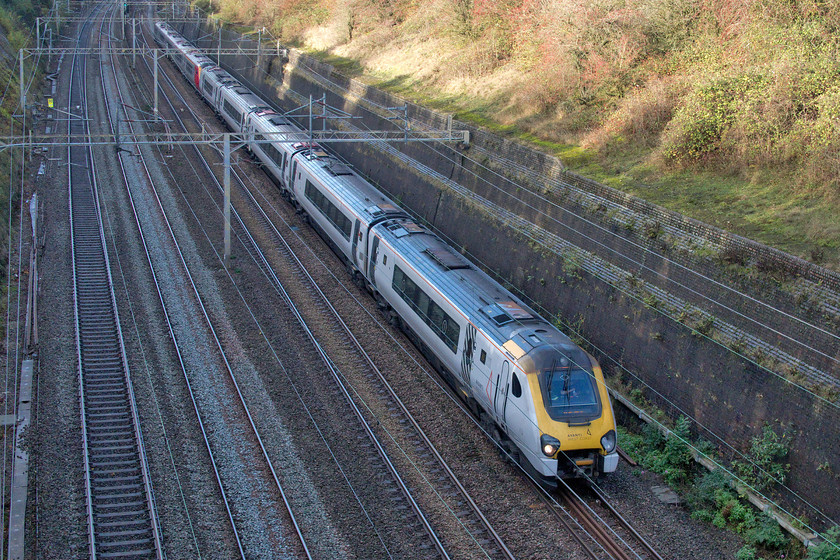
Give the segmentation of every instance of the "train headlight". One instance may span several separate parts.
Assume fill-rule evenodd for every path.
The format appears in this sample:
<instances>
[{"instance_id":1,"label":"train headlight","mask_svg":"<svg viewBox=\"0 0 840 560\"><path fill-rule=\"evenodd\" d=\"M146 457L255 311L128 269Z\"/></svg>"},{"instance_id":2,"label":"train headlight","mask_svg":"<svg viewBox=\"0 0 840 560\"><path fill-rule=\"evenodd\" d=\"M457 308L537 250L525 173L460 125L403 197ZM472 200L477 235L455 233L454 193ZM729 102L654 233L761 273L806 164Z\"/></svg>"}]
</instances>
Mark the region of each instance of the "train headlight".
<instances>
[{"instance_id":1,"label":"train headlight","mask_svg":"<svg viewBox=\"0 0 840 560\"><path fill-rule=\"evenodd\" d=\"M560 441L556 438L547 434L543 434L540 439L542 452L548 457L552 457L556 454L560 447Z\"/></svg>"},{"instance_id":2,"label":"train headlight","mask_svg":"<svg viewBox=\"0 0 840 560\"><path fill-rule=\"evenodd\" d=\"M602 446L604 450L607 454L611 453L615 450L616 444L616 432L613 430L611 430L602 437L600 441Z\"/></svg>"}]
</instances>

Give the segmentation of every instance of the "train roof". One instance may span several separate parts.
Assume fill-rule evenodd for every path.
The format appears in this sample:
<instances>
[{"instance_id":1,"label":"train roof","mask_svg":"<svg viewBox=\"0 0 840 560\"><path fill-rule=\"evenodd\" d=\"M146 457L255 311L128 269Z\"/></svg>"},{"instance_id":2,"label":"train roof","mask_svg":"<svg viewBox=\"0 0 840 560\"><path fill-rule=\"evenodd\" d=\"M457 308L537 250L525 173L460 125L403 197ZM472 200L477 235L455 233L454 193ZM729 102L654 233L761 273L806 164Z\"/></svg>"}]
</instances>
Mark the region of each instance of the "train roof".
<instances>
[{"instance_id":1,"label":"train roof","mask_svg":"<svg viewBox=\"0 0 840 560\"><path fill-rule=\"evenodd\" d=\"M271 109L265 109L260 111L255 112L252 117L259 131L264 133L279 132L288 132L287 128L292 127L296 132L300 129L294 125L283 115Z\"/></svg>"},{"instance_id":2,"label":"train roof","mask_svg":"<svg viewBox=\"0 0 840 560\"><path fill-rule=\"evenodd\" d=\"M456 252L441 239L410 219L388 220L376 226L376 231L406 262L412 268L449 299L474 325L500 345L512 340L522 339L520 346L526 352L544 343L565 346L575 346L571 341L519 299L484 272L478 269L462 255Z\"/></svg>"},{"instance_id":3,"label":"train roof","mask_svg":"<svg viewBox=\"0 0 840 560\"><path fill-rule=\"evenodd\" d=\"M308 147L297 156L299 164L305 167L323 184L334 193L344 206L363 222L367 224L384 217L393 216L407 216L407 214L348 166L315 144L301 144L293 146L297 148L304 146Z\"/></svg>"},{"instance_id":4,"label":"train roof","mask_svg":"<svg viewBox=\"0 0 840 560\"><path fill-rule=\"evenodd\" d=\"M510 339L513 332L522 328L524 324L545 324L544 320L523 302L482 271L478 269L462 255L456 252L438 237L411 220L391 220L377 226L377 233L399 253L411 267L425 278L467 316L476 326L480 326L484 332L495 336L496 343L502 344Z\"/></svg>"}]
</instances>

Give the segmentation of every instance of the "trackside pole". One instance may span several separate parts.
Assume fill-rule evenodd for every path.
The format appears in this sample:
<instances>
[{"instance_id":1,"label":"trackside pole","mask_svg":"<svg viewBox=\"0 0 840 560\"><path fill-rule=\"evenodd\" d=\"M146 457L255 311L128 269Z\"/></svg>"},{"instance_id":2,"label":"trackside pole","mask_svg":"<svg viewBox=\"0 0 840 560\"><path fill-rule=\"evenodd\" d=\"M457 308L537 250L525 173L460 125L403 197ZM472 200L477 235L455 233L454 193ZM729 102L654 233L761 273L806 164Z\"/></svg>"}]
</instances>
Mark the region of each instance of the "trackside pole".
<instances>
[{"instance_id":1,"label":"trackside pole","mask_svg":"<svg viewBox=\"0 0 840 560\"><path fill-rule=\"evenodd\" d=\"M19 56L20 70L19 74L20 84L21 108L25 120L26 104L26 92L24 78L24 65L23 48L19 52Z\"/></svg>"},{"instance_id":2,"label":"trackside pole","mask_svg":"<svg viewBox=\"0 0 840 560\"><path fill-rule=\"evenodd\" d=\"M225 133L224 136L224 266L228 269L231 249L230 232L230 133Z\"/></svg>"},{"instance_id":3,"label":"trackside pole","mask_svg":"<svg viewBox=\"0 0 840 560\"><path fill-rule=\"evenodd\" d=\"M132 18L131 23L132 21L132 69L136 68L135 64L136 60L136 18Z\"/></svg>"},{"instance_id":4,"label":"trackside pole","mask_svg":"<svg viewBox=\"0 0 840 560\"><path fill-rule=\"evenodd\" d=\"M153 111L156 119L158 115L158 49L153 49L154 69L154 83L153 87L154 93L154 107Z\"/></svg>"}]
</instances>

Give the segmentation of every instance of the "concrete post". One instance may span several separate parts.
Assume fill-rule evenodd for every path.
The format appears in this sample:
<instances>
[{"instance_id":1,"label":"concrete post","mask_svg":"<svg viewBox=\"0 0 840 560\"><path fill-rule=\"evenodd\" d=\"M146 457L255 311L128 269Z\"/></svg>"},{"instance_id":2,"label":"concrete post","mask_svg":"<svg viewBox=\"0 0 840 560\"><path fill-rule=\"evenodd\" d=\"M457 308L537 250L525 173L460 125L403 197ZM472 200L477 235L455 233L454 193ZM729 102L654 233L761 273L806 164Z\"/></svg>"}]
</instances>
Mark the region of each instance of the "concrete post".
<instances>
[{"instance_id":1,"label":"concrete post","mask_svg":"<svg viewBox=\"0 0 840 560\"><path fill-rule=\"evenodd\" d=\"M23 51L21 48L19 51L19 63L20 67L19 72L20 89L21 103L22 112L24 116L24 121L25 123L26 103L26 95L24 77L24 60Z\"/></svg>"},{"instance_id":2,"label":"concrete post","mask_svg":"<svg viewBox=\"0 0 840 560\"><path fill-rule=\"evenodd\" d=\"M310 93L309 100L309 116L308 121L309 127L308 125L309 133L309 143L312 144L313 142L313 98Z\"/></svg>"}]
</instances>

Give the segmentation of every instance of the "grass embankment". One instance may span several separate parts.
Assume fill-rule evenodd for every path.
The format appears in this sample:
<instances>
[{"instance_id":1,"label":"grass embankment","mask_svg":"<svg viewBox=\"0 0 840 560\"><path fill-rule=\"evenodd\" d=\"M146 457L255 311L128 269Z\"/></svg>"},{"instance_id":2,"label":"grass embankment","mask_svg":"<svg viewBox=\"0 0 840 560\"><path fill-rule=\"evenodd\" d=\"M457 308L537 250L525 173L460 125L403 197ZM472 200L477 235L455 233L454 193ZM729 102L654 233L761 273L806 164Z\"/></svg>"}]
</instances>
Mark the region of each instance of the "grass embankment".
<instances>
[{"instance_id":1,"label":"grass embankment","mask_svg":"<svg viewBox=\"0 0 840 560\"><path fill-rule=\"evenodd\" d=\"M572 170L677 211L840 270L840 224L833 212L840 198L840 50L840 3L830 0L434 0L425 3L408 0L217 0L214 4L222 18L265 26L284 41L309 49L356 78L505 135L520 138L562 158Z\"/></svg>"}]
</instances>

